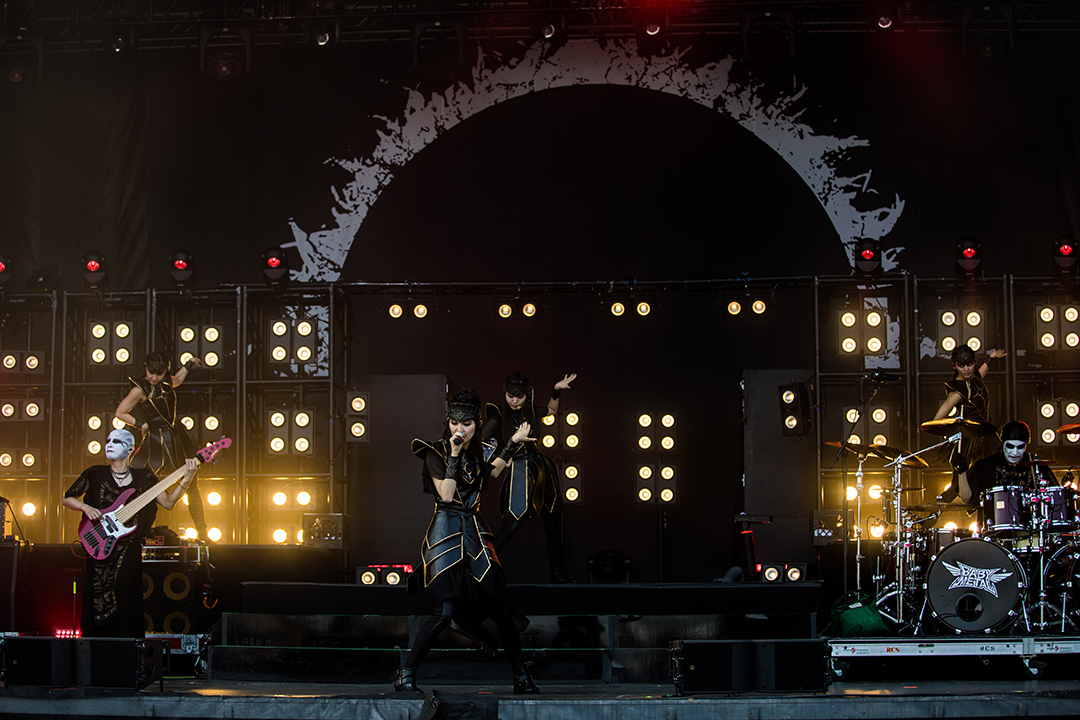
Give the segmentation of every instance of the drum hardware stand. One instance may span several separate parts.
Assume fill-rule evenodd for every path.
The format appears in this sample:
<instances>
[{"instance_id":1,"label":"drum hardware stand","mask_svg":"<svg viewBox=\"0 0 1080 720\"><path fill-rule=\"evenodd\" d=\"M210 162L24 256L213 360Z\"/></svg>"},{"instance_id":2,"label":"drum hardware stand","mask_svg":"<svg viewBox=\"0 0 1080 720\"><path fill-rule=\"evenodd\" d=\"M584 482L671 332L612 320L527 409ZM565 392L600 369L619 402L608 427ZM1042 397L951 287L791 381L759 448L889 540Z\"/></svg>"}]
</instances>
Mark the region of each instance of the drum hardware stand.
<instances>
[{"instance_id":1,"label":"drum hardware stand","mask_svg":"<svg viewBox=\"0 0 1080 720\"><path fill-rule=\"evenodd\" d=\"M1033 524L1037 526L1038 534L1038 599L1035 606L1038 610L1038 619L1033 623L1038 630L1046 630L1049 626L1048 610L1060 614L1062 619L1061 632L1064 632L1066 617L1064 608L1059 608L1049 601L1046 585L1046 574L1047 570L1045 552L1047 548L1047 528L1050 522L1050 510L1048 506L1051 500L1046 491L1048 484L1041 474L1035 474L1036 465L1032 469L1035 489L1031 493L1031 504L1036 505L1036 510L1032 515ZM1030 626L1030 622L1025 614L1025 622Z\"/></svg>"},{"instance_id":2,"label":"drum hardware stand","mask_svg":"<svg viewBox=\"0 0 1080 720\"><path fill-rule=\"evenodd\" d=\"M904 608L906 599L910 594L905 569L912 564L914 526L922 523L929 519L939 517L940 513L910 523L910 527L905 526L902 507L902 468L905 461L959 439L962 434L958 433L938 443L908 455L901 453L884 467L893 466L893 487L889 492L893 497L893 521L896 528L895 581L884 588L876 601L879 607L890 597L897 597L896 617L887 616L901 627L906 625ZM919 626L921 626L922 612L919 617ZM918 625L914 631L918 632Z\"/></svg>"}]
</instances>

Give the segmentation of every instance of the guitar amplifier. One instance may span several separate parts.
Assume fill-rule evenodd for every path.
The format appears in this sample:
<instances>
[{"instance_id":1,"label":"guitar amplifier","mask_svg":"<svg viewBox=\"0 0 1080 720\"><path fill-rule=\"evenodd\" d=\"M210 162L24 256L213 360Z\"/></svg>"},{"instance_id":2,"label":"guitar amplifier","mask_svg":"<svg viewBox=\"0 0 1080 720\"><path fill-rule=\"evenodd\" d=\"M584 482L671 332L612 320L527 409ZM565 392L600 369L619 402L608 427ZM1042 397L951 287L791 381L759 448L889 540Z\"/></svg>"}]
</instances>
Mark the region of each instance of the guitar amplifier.
<instances>
[{"instance_id":1,"label":"guitar amplifier","mask_svg":"<svg viewBox=\"0 0 1080 720\"><path fill-rule=\"evenodd\" d=\"M83 638L75 641L75 685L82 687L112 688L140 690L161 679L166 669L169 658L164 640L155 638L138 639L130 638Z\"/></svg>"},{"instance_id":2,"label":"guitar amplifier","mask_svg":"<svg viewBox=\"0 0 1080 720\"><path fill-rule=\"evenodd\" d=\"M211 611L203 604L203 592L207 574L205 565L201 563L169 562L143 562L143 604L146 633L182 635L201 634L207 632L211 624Z\"/></svg>"},{"instance_id":3,"label":"guitar amplifier","mask_svg":"<svg viewBox=\"0 0 1080 720\"><path fill-rule=\"evenodd\" d=\"M73 673L73 641L69 639L61 639L50 637L13 637L4 638L2 647L3 657L4 680L6 685L29 685L58 687L71 686Z\"/></svg>"}]
</instances>

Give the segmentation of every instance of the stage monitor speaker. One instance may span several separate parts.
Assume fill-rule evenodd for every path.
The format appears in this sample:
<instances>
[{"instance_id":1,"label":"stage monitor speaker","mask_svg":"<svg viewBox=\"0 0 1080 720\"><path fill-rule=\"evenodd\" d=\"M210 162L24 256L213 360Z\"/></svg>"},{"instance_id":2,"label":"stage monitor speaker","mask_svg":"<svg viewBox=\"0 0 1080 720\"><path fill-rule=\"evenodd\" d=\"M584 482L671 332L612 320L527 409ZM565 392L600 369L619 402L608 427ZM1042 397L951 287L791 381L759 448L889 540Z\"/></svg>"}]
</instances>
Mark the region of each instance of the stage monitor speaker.
<instances>
[{"instance_id":1,"label":"stage monitor speaker","mask_svg":"<svg viewBox=\"0 0 1080 720\"><path fill-rule=\"evenodd\" d=\"M164 640L159 638L136 639L132 638L84 638L75 641L75 685L82 687L114 688L140 690L163 677L168 659Z\"/></svg>"},{"instance_id":2,"label":"stage monitor speaker","mask_svg":"<svg viewBox=\"0 0 1080 720\"><path fill-rule=\"evenodd\" d=\"M210 611L203 605L203 589L206 571L199 563L157 562L143 562L143 596L146 625L145 630L147 634L201 634L207 632L210 626Z\"/></svg>"},{"instance_id":3,"label":"stage monitor speaker","mask_svg":"<svg viewBox=\"0 0 1080 720\"><path fill-rule=\"evenodd\" d=\"M743 692L752 689L752 678L754 642L746 640L686 640L673 642L671 648L673 675L677 694L700 692Z\"/></svg>"},{"instance_id":4,"label":"stage monitor speaker","mask_svg":"<svg viewBox=\"0 0 1080 720\"><path fill-rule=\"evenodd\" d=\"M73 640L48 637L5 637L2 648L3 652L4 681L6 685L32 685L56 687L70 686L72 682Z\"/></svg>"},{"instance_id":5,"label":"stage monitor speaker","mask_svg":"<svg viewBox=\"0 0 1080 720\"><path fill-rule=\"evenodd\" d=\"M754 641L754 689L761 691L794 692L824 692L826 688L826 669L827 655L824 639L793 639L783 640Z\"/></svg>"},{"instance_id":6,"label":"stage monitor speaker","mask_svg":"<svg viewBox=\"0 0 1080 720\"><path fill-rule=\"evenodd\" d=\"M19 556L22 545L20 541L10 540L1 540L0 545L0 632L13 632L17 630L16 623L16 610L17 586L19 574ZM0 503L0 513L4 504Z\"/></svg>"}]
</instances>

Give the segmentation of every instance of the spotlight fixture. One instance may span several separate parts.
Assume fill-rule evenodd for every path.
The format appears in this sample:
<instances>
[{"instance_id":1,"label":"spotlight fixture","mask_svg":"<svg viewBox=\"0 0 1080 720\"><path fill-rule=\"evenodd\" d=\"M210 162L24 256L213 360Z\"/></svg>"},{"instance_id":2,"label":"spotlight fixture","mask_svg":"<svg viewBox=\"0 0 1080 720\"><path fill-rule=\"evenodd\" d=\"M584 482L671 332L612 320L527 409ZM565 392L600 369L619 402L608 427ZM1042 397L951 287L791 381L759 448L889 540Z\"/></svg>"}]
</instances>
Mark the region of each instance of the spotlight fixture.
<instances>
[{"instance_id":1,"label":"spotlight fixture","mask_svg":"<svg viewBox=\"0 0 1080 720\"><path fill-rule=\"evenodd\" d=\"M803 436L809 433L811 428L810 383L793 383L778 387L779 394L783 436Z\"/></svg>"},{"instance_id":2,"label":"spotlight fixture","mask_svg":"<svg viewBox=\"0 0 1080 720\"><path fill-rule=\"evenodd\" d=\"M81 258L82 274L86 285L89 290L96 292L107 286L106 258L103 254L97 251L89 251Z\"/></svg>"},{"instance_id":3,"label":"spotlight fixture","mask_svg":"<svg viewBox=\"0 0 1080 720\"><path fill-rule=\"evenodd\" d=\"M1056 267L1063 277L1068 278L1072 273L1075 268L1078 257L1078 249L1076 241L1072 236L1064 235L1055 239L1053 243L1053 259Z\"/></svg>"},{"instance_id":4,"label":"spotlight fixture","mask_svg":"<svg viewBox=\"0 0 1080 720\"><path fill-rule=\"evenodd\" d=\"M662 14L650 13L642 17L639 22L639 37L646 40L658 38L665 34L667 26L666 18Z\"/></svg>"},{"instance_id":5,"label":"spotlight fixture","mask_svg":"<svg viewBox=\"0 0 1080 720\"><path fill-rule=\"evenodd\" d=\"M977 274L982 261L981 243L976 238L968 236L963 238L956 243L955 257L958 273L968 279L973 279Z\"/></svg>"},{"instance_id":6,"label":"spotlight fixture","mask_svg":"<svg viewBox=\"0 0 1080 720\"><path fill-rule=\"evenodd\" d=\"M199 65L202 72L209 77L220 82L232 81L250 71L251 33L250 29L245 27L232 29L220 27L204 27L200 29L199 50ZM209 56L207 50L209 41L216 36L230 36L239 37L243 47L244 54L242 58L230 52L216 52Z\"/></svg>"},{"instance_id":7,"label":"spotlight fixture","mask_svg":"<svg viewBox=\"0 0 1080 720\"><path fill-rule=\"evenodd\" d=\"M895 31L899 24L899 16L895 7L887 4L874 6L871 12L871 24L876 31L885 33Z\"/></svg>"},{"instance_id":8,"label":"spotlight fixture","mask_svg":"<svg viewBox=\"0 0 1080 720\"><path fill-rule=\"evenodd\" d=\"M173 285L178 289L189 289L194 286L196 281L194 259L192 253L185 249L177 249L169 256L169 270Z\"/></svg>"},{"instance_id":9,"label":"spotlight fixture","mask_svg":"<svg viewBox=\"0 0 1080 720\"><path fill-rule=\"evenodd\" d=\"M262 271L267 285L276 290L287 288L289 280L289 267L287 254L284 249L279 246L267 248L262 254Z\"/></svg>"},{"instance_id":10,"label":"spotlight fixture","mask_svg":"<svg viewBox=\"0 0 1080 720\"><path fill-rule=\"evenodd\" d=\"M349 391L346 395L346 442L369 442L369 413L370 397L368 393Z\"/></svg>"},{"instance_id":11,"label":"spotlight fixture","mask_svg":"<svg viewBox=\"0 0 1080 720\"><path fill-rule=\"evenodd\" d=\"M7 257L3 255L0 255L0 293L3 292L4 285L9 282L12 275L11 268L11 264Z\"/></svg>"},{"instance_id":12,"label":"spotlight fixture","mask_svg":"<svg viewBox=\"0 0 1080 720\"><path fill-rule=\"evenodd\" d=\"M321 48L328 45L335 39L337 27L336 24L333 29L327 24L319 22L313 24L308 27L308 39L311 44Z\"/></svg>"},{"instance_id":13,"label":"spotlight fixture","mask_svg":"<svg viewBox=\"0 0 1080 720\"><path fill-rule=\"evenodd\" d=\"M854 262L857 273L863 277L874 277L880 274L882 269L880 242L871 238L863 238L854 247Z\"/></svg>"}]
</instances>

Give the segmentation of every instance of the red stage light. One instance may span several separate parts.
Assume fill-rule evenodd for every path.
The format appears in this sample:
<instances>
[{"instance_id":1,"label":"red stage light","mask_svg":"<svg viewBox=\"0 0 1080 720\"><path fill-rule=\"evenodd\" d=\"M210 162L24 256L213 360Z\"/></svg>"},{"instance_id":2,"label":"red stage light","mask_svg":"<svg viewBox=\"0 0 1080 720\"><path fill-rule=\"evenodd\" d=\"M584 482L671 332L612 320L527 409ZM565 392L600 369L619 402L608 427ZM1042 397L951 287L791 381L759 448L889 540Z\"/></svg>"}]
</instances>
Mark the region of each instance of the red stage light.
<instances>
[{"instance_id":1,"label":"red stage light","mask_svg":"<svg viewBox=\"0 0 1080 720\"><path fill-rule=\"evenodd\" d=\"M1059 252L1063 255L1067 256L1072 254L1073 250L1072 246L1068 244L1063 244L1059 246ZM0 264L0 272L2 272L3 268L2 264Z\"/></svg>"},{"instance_id":2,"label":"red stage light","mask_svg":"<svg viewBox=\"0 0 1080 720\"><path fill-rule=\"evenodd\" d=\"M962 250L963 257L968 258L972 258L977 254L977 250L971 247L967 247Z\"/></svg>"},{"instance_id":3,"label":"red stage light","mask_svg":"<svg viewBox=\"0 0 1080 720\"><path fill-rule=\"evenodd\" d=\"M873 260L875 256L875 252L871 249L864 249L861 254L865 260Z\"/></svg>"},{"instance_id":4,"label":"red stage light","mask_svg":"<svg viewBox=\"0 0 1080 720\"><path fill-rule=\"evenodd\" d=\"M177 259L173 264L175 268L179 270L183 270L187 268L187 263L183 260Z\"/></svg>"},{"instance_id":5,"label":"red stage light","mask_svg":"<svg viewBox=\"0 0 1080 720\"><path fill-rule=\"evenodd\" d=\"M91 272L96 272L100 269L100 265L98 261L94 260L89 260L86 265L87 270Z\"/></svg>"},{"instance_id":6,"label":"red stage light","mask_svg":"<svg viewBox=\"0 0 1080 720\"><path fill-rule=\"evenodd\" d=\"M267 259L267 265L272 268L276 268L280 266L281 262L280 258L276 257L271 257Z\"/></svg>"},{"instance_id":7,"label":"red stage light","mask_svg":"<svg viewBox=\"0 0 1080 720\"><path fill-rule=\"evenodd\" d=\"M0 273L4 272L6 270L6 266L1 260L0 262Z\"/></svg>"}]
</instances>

